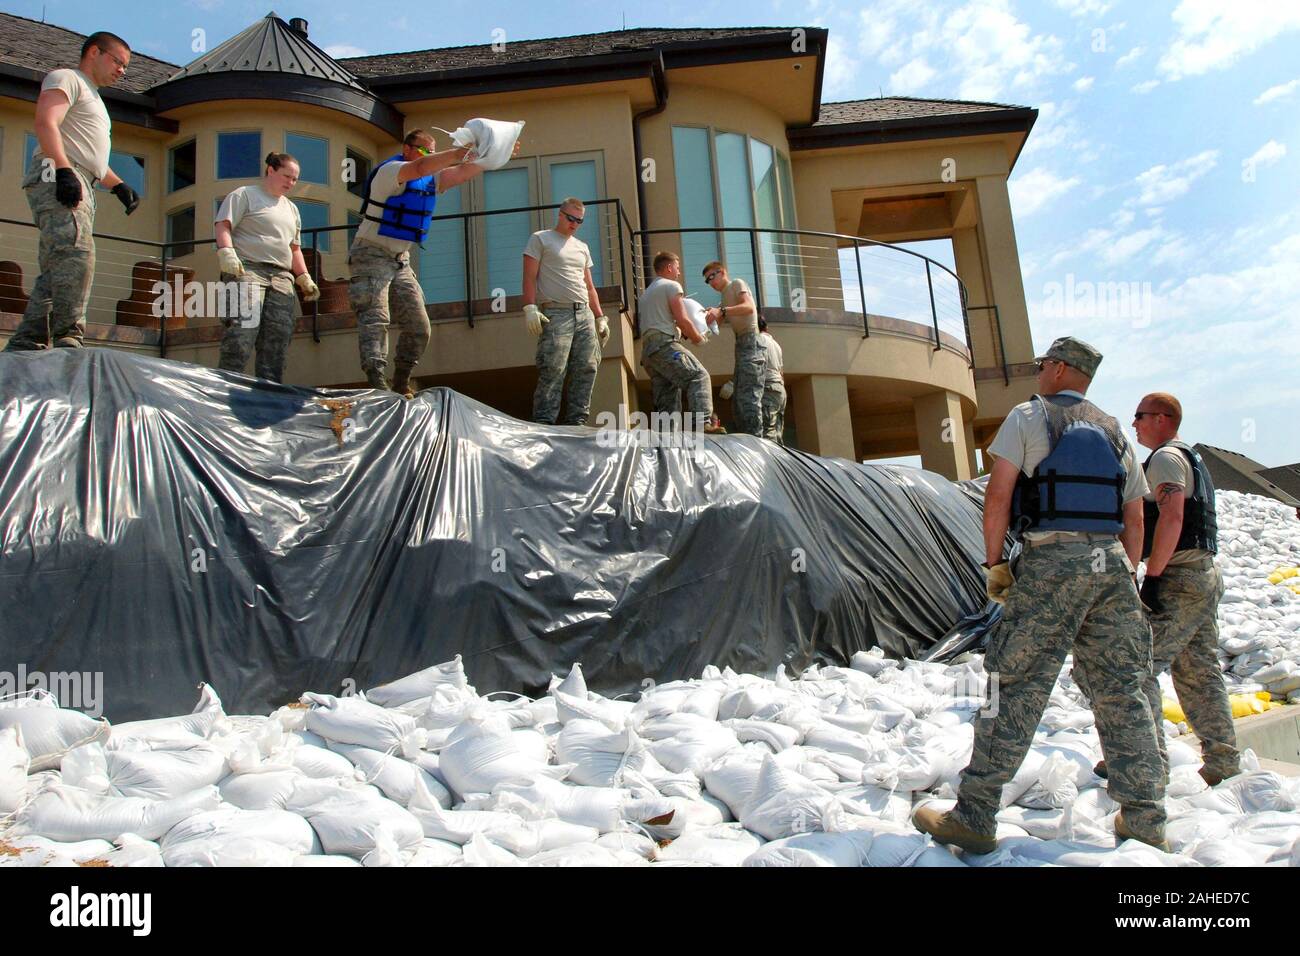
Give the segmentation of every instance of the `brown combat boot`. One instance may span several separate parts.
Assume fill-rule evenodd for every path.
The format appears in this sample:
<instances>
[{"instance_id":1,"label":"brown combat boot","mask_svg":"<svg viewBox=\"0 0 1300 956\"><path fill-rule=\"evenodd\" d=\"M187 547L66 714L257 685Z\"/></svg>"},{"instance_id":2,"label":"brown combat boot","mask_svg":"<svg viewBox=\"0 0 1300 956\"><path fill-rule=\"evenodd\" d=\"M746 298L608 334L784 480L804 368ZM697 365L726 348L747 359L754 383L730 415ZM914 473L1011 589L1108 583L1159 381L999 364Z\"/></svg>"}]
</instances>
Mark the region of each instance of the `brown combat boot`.
<instances>
[{"instance_id":1,"label":"brown combat boot","mask_svg":"<svg viewBox=\"0 0 1300 956\"><path fill-rule=\"evenodd\" d=\"M413 398L416 391L415 383L410 378L411 369L396 368L392 384L392 390L409 400Z\"/></svg>"},{"instance_id":2,"label":"brown combat boot","mask_svg":"<svg viewBox=\"0 0 1300 956\"><path fill-rule=\"evenodd\" d=\"M1108 779L1108 774L1105 760L1103 759L1096 764L1093 769L1093 773L1097 776L1104 779Z\"/></svg>"},{"instance_id":3,"label":"brown combat boot","mask_svg":"<svg viewBox=\"0 0 1300 956\"><path fill-rule=\"evenodd\" d=\"M725 428L719 424L710 423L705 425L702 432L707 435L723 435L728 433Z\"/></svg>"},{"instance_id":4,"label":"brown combat boot","mask_svg":"<svg viewBox=\"0 0 1300 956\"><path fill-rule=\"evenodd\" d=\"M389 390L389 382L383 370L375 369L366 369L366 376L369 387L376 389L385 390Z\"/></svg>"},{"instance_id":5,"label":"brown combat boot","mask_svg":"<svg viewBox=\"0 0 1300 956\"><path fill-rule=\"evenodd\" d=\"M1122 809L1116 816L1114 822L1114 831L1116 835L1116 845L1120 844L1126 840L1133 839L1168 853L1171 852L1170 847L1164 836L1163 828L1158 838L1149 839L1132 832L1128 827L1123 818Z\"/></svg>"},{"instance_id":6,"label":"brown combat boot","mask_svg":"<svg viewBox=\"0 0 1300 956\"><path fill-rule=\"evenodd\" d=\"M1198 772L1201 777L1210 787L1214 787L1223 781L1239 774L1240 770L1235 771L1225 776L1218 773L1207 766L1203 765Z\"/></svg>"},{"instance_id":7,"label":"brown combat boot","mask_svg":"<svg viewBox=\"0 0 1300 956\"><path fill-rule=\"evenodd\" d=\"M951 812L941 812L929 806L923 806L915 811L912 818L913 825L922 832L930 834L938 842L957 846L964 850L977 854L986 854L994 851L997 846L996 837L980 834L970 829L954 818Z\"/></svg>"}]
</instances>

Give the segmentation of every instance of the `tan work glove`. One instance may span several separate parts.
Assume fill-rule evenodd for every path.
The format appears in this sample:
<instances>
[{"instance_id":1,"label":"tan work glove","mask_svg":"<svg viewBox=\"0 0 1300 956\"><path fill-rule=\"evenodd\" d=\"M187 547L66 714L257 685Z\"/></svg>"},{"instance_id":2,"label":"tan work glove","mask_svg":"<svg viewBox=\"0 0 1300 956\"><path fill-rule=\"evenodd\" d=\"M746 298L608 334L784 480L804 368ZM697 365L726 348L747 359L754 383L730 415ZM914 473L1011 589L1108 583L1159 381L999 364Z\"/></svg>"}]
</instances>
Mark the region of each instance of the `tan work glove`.
<instances>
[{"instance_id":1,"label":"tan work glove","mask_svg":"<svg viewBox=\"0 0 1300 956\"><path fill-rule=\"evenodd\" d=\"M295 284L301 291L303 296L303 300L307 302L312 302L320 299L320 289L308 273L302 273L295 277Z\"/></svg>"},{"instance_id":2,"label":"tan work glove","mask_svg":"<svg viewBox=\"0 0 1300 956\"><path fill-rule=\"evenodd\" d=\"M530 304L524 306L524 312L528 330L534 337L539 337L542 333L544 324L549 323L550 319L540 311L536 305Z\"/></svg>"},{"instance_id":3,"label":"tan work glove","mask_svg":"<svg viewBox=\"0 0 1300 956\"><path fill-rule=\"evenodd\" d=\"M610 336L610 330L607 318L603 315L596 317L596 327L601 346L604 347L608 341Z\"/></svg>"},{"instance_id":4,"label":"tan work glove","mask_svg":"<svg viewBox=\"0 0 1300 956\"><path fill-rule=\"evenodd\" d=\"M242 277L245 271L237 252L231 247L217 248L220 272L236 278Z\"/></svg>"},{"instance_id":5,"label":"tan work glove","mask_svg":"<svg viewBox=\"0 0 1300 956\"><path fill-rule=\"evenodd\" d=\"M729 381L720 387L719 394L721 399L726 400L730 400L734 393L734 382Z\"/></svg>"},{"instance_id":6,"label":"tan work glove","mask_svg":"<svg viewBox=\"0 0 1300 956\"><path fill-rule=\"evenodd\" d=\"M987 578L986 585L986 592L989 599L999 604L1005 604L1007 593L1015 582L1008 562L1002 561L986 569Z\"/></svg>"}]
</instances>

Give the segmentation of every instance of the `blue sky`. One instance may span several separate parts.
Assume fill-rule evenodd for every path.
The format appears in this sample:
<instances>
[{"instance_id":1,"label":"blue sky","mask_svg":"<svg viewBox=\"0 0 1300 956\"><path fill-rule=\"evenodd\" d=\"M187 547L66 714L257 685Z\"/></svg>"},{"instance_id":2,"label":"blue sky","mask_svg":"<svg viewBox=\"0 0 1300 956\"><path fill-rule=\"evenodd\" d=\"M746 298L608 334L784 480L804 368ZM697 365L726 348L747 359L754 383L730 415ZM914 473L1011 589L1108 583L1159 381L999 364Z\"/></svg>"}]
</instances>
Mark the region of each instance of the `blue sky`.
<instances>
[{"instance_id":1,"label":"blue sky","mask_svg":"<svg viewBox=\"0 0 1300 956\"><path fill-rule=\"evenodd\" d=\"M875 0L871 2L728 0L642 4L578 2L401 5L348 3L317 0L273 7L280 16L308 18L313 41L339 56L488 42L499 28L508 40L607 30L643 26L823 25L832 31L824 100L851 99L881 94L996 101L1037 107L1041 115L1011 179L1013 208L1035 343L1041 349L1059 334L1078 334L1106 354L1090 397L1128 424L1139 397L1149 390L1170 390L1184 401L1184 437L1240 451L1271 466L1300 460L1300 188L1300 3L1295 0L1017 0ZM115 21L100 2L4 0L4 8L81 31L104 28L123 33L136 49L181 64L190 59L190 31L202 27L214 45L272 9L269 0L201 0L130 3L128 16Z\"/></svg>"}]
</instances>

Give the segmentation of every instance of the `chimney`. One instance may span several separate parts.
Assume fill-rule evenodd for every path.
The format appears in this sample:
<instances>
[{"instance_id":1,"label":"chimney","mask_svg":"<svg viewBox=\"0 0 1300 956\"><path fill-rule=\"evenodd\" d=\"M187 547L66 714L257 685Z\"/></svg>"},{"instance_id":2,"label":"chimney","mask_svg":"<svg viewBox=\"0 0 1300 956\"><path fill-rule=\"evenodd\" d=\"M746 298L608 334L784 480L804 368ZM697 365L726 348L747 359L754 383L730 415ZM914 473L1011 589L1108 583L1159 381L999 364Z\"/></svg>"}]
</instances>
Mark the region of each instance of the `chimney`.
<instances>
[{"instance_id":1,"label":"chimney","mask_svg":"<svg viewBox=\"0 0 1300 956\"><path fill-rule=\"evenodd\" d=\"M292 18L289 22L289 26L304 37L308 37L308 21L302 18Z\"/></svg>"}]
</instances>

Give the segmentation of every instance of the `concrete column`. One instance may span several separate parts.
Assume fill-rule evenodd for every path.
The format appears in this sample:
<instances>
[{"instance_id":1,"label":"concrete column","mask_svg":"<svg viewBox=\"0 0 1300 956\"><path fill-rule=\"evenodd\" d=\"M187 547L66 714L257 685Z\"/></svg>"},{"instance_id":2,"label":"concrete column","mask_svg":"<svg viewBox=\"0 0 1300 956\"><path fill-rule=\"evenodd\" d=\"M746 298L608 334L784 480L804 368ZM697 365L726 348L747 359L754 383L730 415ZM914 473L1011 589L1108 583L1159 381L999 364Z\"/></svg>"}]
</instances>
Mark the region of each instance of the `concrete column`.
<instances>
[{"instance_id":1,"label":"concrete column","mask_svg":"<svg viewBox=\"0 0 1300 956\"><path fill-rule=\"evenodd\" d=\"M976 460L976 445L974 440L973 423L972 419L967 419L964 424L967 461L969 472L969 476L973 478L979 475L979 470Z\"/></svg>"},{"instance_id":2,"label":"concrete column","mask_svg":"<svg viewBox=\"0 0 1300 956\"><path fill-rule=\"evenodd\" d=\"M924 469L939 473L952 480L973 478L968 440L968 426L964 423L960 398L957 394L944 390L930 393L913 399L918 445Z\"/></svg>"},{"instance_id":3,"label":"concrete column","mask_svg":"<svg viewBox=\"0 0 1300 956\"><path fill-rule=\"evenodd\" d=\"M834 456L856 461L846 377L833 375L810 375L787 384L795 417L798 445L801 450L824 456Z\"/></svg>"},{"instance_id":4,"label":"concrete column","mask_svg":"<svg viewBox=\"0 0 1300 956\"><path fill-rule=\"evenodd\" d=\"M620 405L626 407L628 415L634 409L632 392L633 388L621 354L603 359L600 365L593 390L588 425L597 426L597 415L602 412L611 412L618 421Z\"/></svg>"},{"instance_id":5,"label":"concrete column","mask_svg":"<svg viewBox=\"0 0 1300 956\"><path fill-rule=\"evenodd\" d=\"M999 308L1002 332L1008 360L1013 363L1030 362L1035 355L1030 332L1025 295L1007 185L1006 175L976 177L976 186L984 251L984 264L994 299Z\"/></svg>"}]
</instances>

